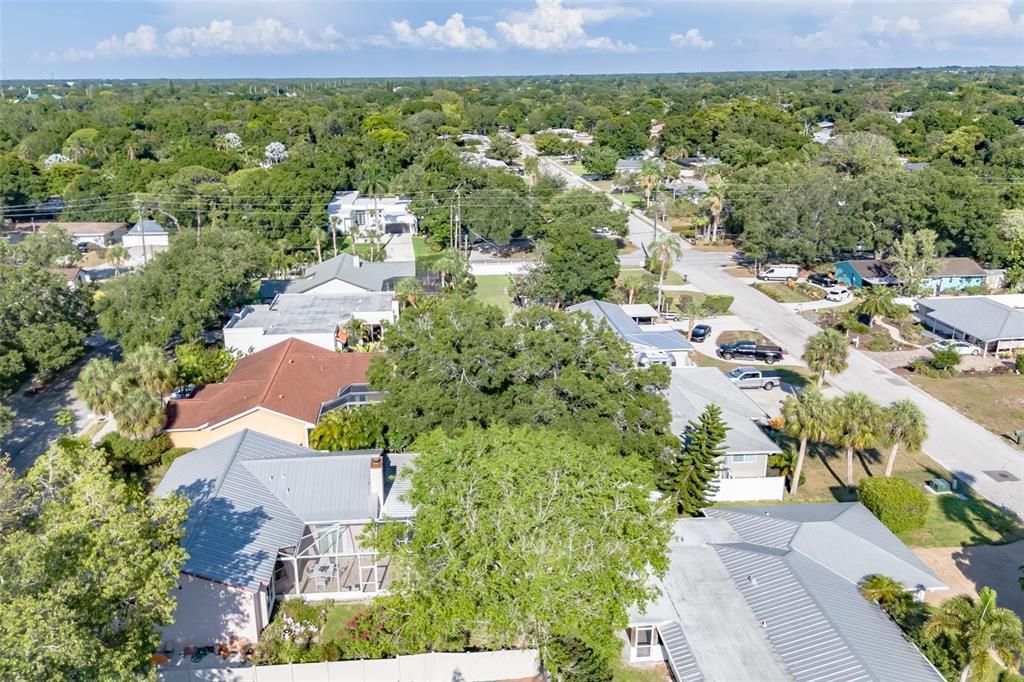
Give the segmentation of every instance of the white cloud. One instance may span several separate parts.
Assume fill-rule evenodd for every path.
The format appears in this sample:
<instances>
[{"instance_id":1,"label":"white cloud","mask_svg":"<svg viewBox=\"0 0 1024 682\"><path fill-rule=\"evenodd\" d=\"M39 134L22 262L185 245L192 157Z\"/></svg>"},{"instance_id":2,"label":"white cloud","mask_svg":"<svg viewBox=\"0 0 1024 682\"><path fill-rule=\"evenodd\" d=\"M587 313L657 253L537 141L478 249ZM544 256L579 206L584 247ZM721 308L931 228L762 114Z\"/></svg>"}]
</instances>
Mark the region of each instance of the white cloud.
<instances>
[{"instance_id":1,"label":"white cloud","mask_svg":"<svg viewBox=\"0 0 1024 682\"><path fill-rule=\"evenodd\" d=\"M496 27L508 44L515 47L544 51L553 51L579 49L588 49L623 52L634 52L637 48L633 44L614 40L606 36L590 36L585 29L586 24L601 22L615 17L644 15L640 11L630 8L611 5L600 7L563 7L561 0L536 0L536 7L528 12L517 11L509 13L507 20L497 22Z\"/></svg>"},{"instance_id":2,"label":"white cloud","mask_svg":"<svg viewBox=\"0 0 1024 682\"><path fill-rule=\"evenodd\" d=\"M705 50L714 46L714 41L705 39L698 28L691 28L685 34L673 33L670 36L670 41L677 46L688 48L695 48Z\"/></svg>"},{"instance_id":3,"label":"white cloud","mask_svg":"<svg viewBox=\"0 0 1024 682\"><path fill-rule=\"evenodd\" d=\"M1014 19L1011 13L1012 0L1000 0L1002 1L969 3L950 7L937 18L936 28L941 34L948 35L994 37L1020 36L1024 26L1024 11Z\"/></svg>"},{"instance_id":4,"label":"white cloud","mask_svg":"<svg viewBox=\"0 0 1024 682\"><path fill-rule=\"evenodd\" d=\"M869 32L880 35L887 34L893 35L906 34L915 34L920 32L920 24L918 20L908 16L903 16L898 19L886 19L876 15L872 17L871 21L868 28Z\"/></svg>"},{"instance_id":5,"label":"white cloud","mask_svg":"<svg viewBox=\"0 0 1024 682\"><path fill-rule=\"evenodd\" d=\"M415 29L407 20L392 22L391 26L397 40L400 44L419 47L464 49L468 50L493 49L497 47L497 42L482 28L465 26L463 14L455 12L443 25L430 21Z\"/></svg>"},{"instance_id":6,"label":"white cloud","mask_svg":"<svg viewBox=\"0 0 1024 682\"><path fill-rule=\"evenodd\" d=\"M177 26L161 34L152 26L142 25L122 36L114 35L100 41L90 50L69 50L64 53L64 58L75 61L97 58L135 57L148 56L185 57L196 55L231 54L255 55L264 54L276 55L332 51L346 45L344 37L330 24L315 35L300 28L291 27L274 18L261 18L240 25L230 20L212 20L208 26Z\"/></svg>"}]
</instances>

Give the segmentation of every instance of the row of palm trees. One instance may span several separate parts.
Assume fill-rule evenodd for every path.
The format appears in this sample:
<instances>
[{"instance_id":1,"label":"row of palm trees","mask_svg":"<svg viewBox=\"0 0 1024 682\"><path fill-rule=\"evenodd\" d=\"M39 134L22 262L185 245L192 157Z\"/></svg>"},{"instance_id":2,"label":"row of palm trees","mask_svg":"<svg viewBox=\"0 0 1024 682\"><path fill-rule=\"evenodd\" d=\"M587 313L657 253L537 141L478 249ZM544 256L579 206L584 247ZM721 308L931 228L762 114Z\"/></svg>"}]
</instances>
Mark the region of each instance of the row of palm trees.
<instances>
[{"instance_id":1,"label":"row of palm trees","mask_svg":"<svg viewBox=\"0 0 1024 682\"><path fill-rule=\"evenodd\" d=\"M701 240L711 242L717 242L722 220L726 207L728 188L727 182L719 175L715 175L708 178L707 189L701 198L700 205L706 214L695 219L694 226L702 228ZM653 161L648 160L643 162L635 177L635 181L644 194L646 209L650 209L653 195L666 177L669 177L663 169Z\"/></svg>"},{"instance_id":2,"label":"row of palm trees","mask_svg":"<svg viewBox=\"0 0 1024 682\"><path fill-rule=\"evenodd\" d=\"M809 442L828 443L844 448L846 452L846 485L852 489L854 476L854 452L881 445L890 447L885 467L885 477L891 476L900 447L913 451L919 449L927 437L927 423L924 414L914 402L906 399L897 401L887 406L878 405L863 393L852 392L833 399L826 398L817 387L807 387L783 403L783 432L799 440L799 447L790 485L790 494L795 495L798 489L801 471Z\"/></svg>"}]
</instances>

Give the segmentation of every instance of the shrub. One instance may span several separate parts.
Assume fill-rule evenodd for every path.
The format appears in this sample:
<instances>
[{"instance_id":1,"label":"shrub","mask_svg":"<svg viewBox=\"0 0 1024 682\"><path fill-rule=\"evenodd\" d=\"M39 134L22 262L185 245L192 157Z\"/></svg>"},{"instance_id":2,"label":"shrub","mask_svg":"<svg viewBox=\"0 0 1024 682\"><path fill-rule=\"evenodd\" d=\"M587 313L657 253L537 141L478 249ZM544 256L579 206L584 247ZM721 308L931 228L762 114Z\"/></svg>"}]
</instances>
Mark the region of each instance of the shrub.
<instances>
[{"instance_id":1,"label":"shrub","mask_svg":"<svg viewBox=\"0 0 1024 682\"><path fill-rule=\"evenodd\" d=\"M882 334L873 334L864 346L867 350L875 352L883 352L892 350L896 348L896 343L888 335Z\"/></svg>"},{"instance_id":2,"label":"shrub","mask_svg":"<svg viewBox=\"0 0 1024 682\"><path fill-rule=\"evenodd\" d=\"M845 331L852 334L866 334L870 332L870 327L859 320L859 316L855 313L850 312L843 316L839 321L837 325L841 331Z\"/></svg>"},{"instance_id":3,"label":"shrub","mask_svg":"<svg viewBox=\"0 0 1024 682\"><path fill-rule=\"evenodd\" d=\"M932 351L933 356L930 361L931 366L939 370L951 370L961 363L961 356L954 350L946 348Z\"/></svg>"},{"instance_id":4,"label":"shrub","mask_svg":"<svg viewBox=\"0 0 1024 682\"><path fill-rule=\"evenodd\" d=\"M733 302L734 297L729 295L712 295L708 294L703 303L704 307L712 314L724 314L728 312Z\"/></svg>"},{"instance_id":5,"label":"shrub","mask_svg":"<svg viewBox=\"0 0 1024 682\"><path fill-rule=\"evenodd\" d=\"M895 533L921 528L925 523L929 507L928 498L922 490L906 479L905 478L864 478L858 486L858 498L885 525Z\"/></svg>"},{"instance_id":6,"label":"shrub","mask_svg":"<svg viewBox=\"0 0 1024 682\"><path fill-rule=\"evenodd\" d=\"M982 295L986 295L990 292L987 287L983 285L977 285L973 286L967 287L960 292L964 295L973 296Z\"/></svg>"},{"instance_id":7,"label":"shrub","mask_svg":"<svg viewBox=\"0 0 1024 682\"><path fill-rule=\"evenodd\" d=\"M1019 354L1015 357L1014 366L1016 371L1021 374L1024 374L1024 353Z\"/></svg>"},{"instance_id":8,"label":"shrub","mask_svg":"<svg viewBox=\"0 0 1024 682\"><path fill-rule=\"evenodd\" d=\"M177 458L194 450L194 448L184 447L174 447L163 453L161 457L161 464L166 467L169 467Z\"/></svg>"},{"instance_id":9,"label":"shrub","mask_svg":"<svg viewBox=\"0 0 1024 682\"><path fill-rule=\"evenodd\" d=\"M172 448L172 444L167 434L161 434L149 440L134 440L116 433L112 433L105 436L98 446L107 452L109 460L116 466L122 468L142 468L150 466L161 460L161 455Z\"/></svg>"}]
</instances>

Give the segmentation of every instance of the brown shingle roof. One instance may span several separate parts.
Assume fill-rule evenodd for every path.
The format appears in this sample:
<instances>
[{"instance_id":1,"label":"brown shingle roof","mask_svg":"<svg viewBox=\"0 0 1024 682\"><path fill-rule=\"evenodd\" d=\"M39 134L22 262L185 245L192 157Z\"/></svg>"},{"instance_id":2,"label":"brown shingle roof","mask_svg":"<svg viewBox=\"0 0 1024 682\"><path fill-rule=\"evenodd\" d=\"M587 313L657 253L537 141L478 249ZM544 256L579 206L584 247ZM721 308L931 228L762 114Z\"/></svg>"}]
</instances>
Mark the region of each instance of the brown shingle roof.
<instances>
[{"instance_id":1,"label":"brown shingle roof","mask_svg":"<svg viewBox=\"0 0 1024 682\"><path fill-rule=\"evenodd\" d=\"M120 222L54 222L53 225L62 229L74 235L108 234L120 228L126 228L128 223Z\"/></svg>"},{"instance_id":2,"label":"brown shingle roof","mask_svg":"<svg viewBox=\"0 0 1024 682\"><path fill-rule=\"evenodd\" d=\"M191 399L169 401L167 430L199 429L222 423L258 407L273 411L312 424L316 423L322 403L337 397L339 390L351 384L366 382L366 371L375 353L337 353L297 339L289 339L239 360L235 368L223 383L202 386Z\"/></svg>"}]
</instances>

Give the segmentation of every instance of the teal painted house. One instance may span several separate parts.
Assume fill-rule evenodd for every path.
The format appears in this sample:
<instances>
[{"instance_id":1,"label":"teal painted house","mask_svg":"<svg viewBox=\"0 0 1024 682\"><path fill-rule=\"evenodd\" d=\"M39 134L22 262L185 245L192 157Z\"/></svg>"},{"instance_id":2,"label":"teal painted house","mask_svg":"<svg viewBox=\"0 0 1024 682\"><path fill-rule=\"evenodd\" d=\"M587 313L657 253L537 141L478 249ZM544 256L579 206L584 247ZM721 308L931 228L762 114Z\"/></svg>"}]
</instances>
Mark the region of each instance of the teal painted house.
<instances>
[{"instance_id":1,"label":"teal painted house","mask_svg":"<svg viewBox=\"0 0 1024 682\"><path fill-rule=\"evenodd\" d=\"M939 258L939 268L935 275L925 279L922 284L933 292L958 292L974 287L986 286L986 271L969 257ZM866 285L876 285L888 286L900 284L899 279L893 275L891 262L883 260L864 259L837 262L835 266L835 278L842 283L855 288L860 288Z\"/></svg>"}]
</instances>

